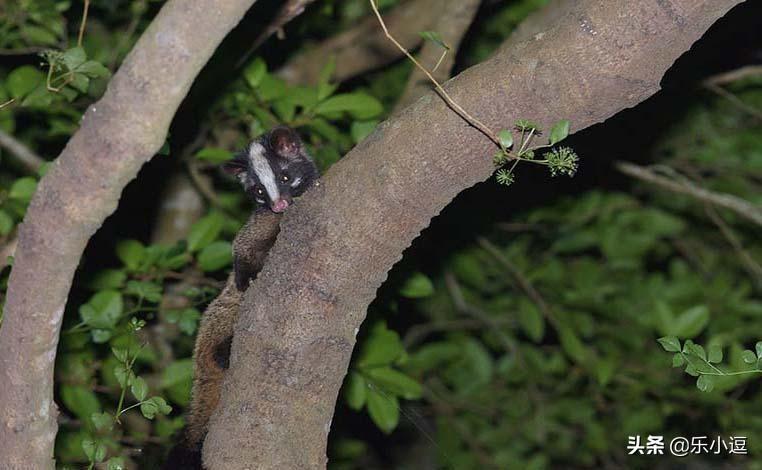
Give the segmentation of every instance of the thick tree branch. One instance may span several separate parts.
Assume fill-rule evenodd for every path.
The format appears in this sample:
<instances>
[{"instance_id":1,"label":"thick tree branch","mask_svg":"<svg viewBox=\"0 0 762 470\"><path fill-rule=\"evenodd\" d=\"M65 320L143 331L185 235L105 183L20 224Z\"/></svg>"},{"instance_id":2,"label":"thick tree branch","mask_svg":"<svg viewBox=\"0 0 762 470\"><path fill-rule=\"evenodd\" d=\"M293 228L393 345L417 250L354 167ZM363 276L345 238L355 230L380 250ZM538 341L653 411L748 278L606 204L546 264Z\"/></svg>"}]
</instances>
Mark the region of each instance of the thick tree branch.
<instances>
[{"instance_id":1,"label":"thick tree branch","mask_svg":"<svg viewBox=\"0 0 762 470\"><path fill-rule=\"evenodd\" d=\"M378 26L377 20L371 14L356 26L319 44L315 47L305 50L276 72L289 83L316 83L320 72L329 57L335 57L336 67L333 77L336 81L342 81L364 72L390 63L402 57L402 53L390 44ZM436 18L432 13L439 10L439 0L407 0L388 13L385 18L392 33L409 50L418 46L423 41L417 32L429 29Z\"/></svg>"},{"instance_id":2,"label":"thick tree branch","mask_svg":"<svg viewBox=\"0 0 762 470\"><path fill-rule=\"evenodd\" d=\"M19 231L19 240L9 285L0 340L0 449L4 468L52 468L57 411L53 401L53 367L61 322L73 275L88 239L116 207L122 189L136 174L141 165L153 156L163 143L172 117L196 76L224 37L239 21L255 0L172 0L166 3L113 78L104 97L88 109L78 130L41 182Z\"/></svg>"},{"instance_id":3,"label":"thick tree branch","mask_svg":"<svg viewBox=\"0 0 762 470\"><path fill-rule=\"evenodd\" d=\"M326 442L337 397L366 308L400 254L439 211L460 191L489 177L494 169L491 159L495 149L484 135L468 125L431 92L384 124L331 169L320 186L306 195L283 219L282 232L256 282L247 292L232 346L231 367L227 374L220 408L216 412L204 447L205 463L212 469L259 468L323 468L326 461ZM741 0L579 0L552 27L526 41L502 48L489 60L462 73L447 84L448 94L495 130L510 128L517 118L531 119L545 126L563 117L571 120L575 131L602 121L625 108L633 106L657 91L662 74L711 24Z\"/></svg>"}]
</instances>

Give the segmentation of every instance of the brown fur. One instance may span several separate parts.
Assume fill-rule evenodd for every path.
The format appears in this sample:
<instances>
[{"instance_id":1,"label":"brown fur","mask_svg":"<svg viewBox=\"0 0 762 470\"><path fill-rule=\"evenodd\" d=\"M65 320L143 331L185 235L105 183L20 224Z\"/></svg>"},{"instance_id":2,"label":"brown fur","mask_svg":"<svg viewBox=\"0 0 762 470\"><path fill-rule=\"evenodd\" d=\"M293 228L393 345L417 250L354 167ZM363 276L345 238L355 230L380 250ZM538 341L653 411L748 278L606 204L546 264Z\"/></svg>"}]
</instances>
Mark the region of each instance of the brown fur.
<instances>
[{"instance_id":1,"label":"brown fur","mask_svg":"<svg viewBox=\"0 0 762 470\"><path fill-rule=\"evenodd\" d=\"M190 407L184 439L187 447L199 449L207 432L208 422L218 403L221 385L227 366L227 357L234 326L238 318L243 292L252 278L261 270L267 255L275 240L279 231L279 224L282 214L276 214L269 211L260 211L253 214L238 234L233 244L235 269L228 279L225 287L218 297L208 306L201 321L194 349L194 379Z\"/></svg>"}]
</instances>

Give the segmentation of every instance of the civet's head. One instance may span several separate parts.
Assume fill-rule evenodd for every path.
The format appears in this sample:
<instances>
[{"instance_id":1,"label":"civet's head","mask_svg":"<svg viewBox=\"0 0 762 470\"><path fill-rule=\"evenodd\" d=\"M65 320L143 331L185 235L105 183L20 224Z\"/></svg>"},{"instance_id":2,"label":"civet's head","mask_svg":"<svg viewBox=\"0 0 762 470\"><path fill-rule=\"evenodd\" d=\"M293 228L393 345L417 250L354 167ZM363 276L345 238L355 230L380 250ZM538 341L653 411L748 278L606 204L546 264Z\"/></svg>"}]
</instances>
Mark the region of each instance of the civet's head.
<instances>
[{"instance_id":1,"label":"civet's head","mask_svg":"<svg viewBox=\"0 0 762 470\"><path fill-rule=\"evenodd\" d=\"M297 133L288 127L276 127L253 142L233 159L223 164L224 171L238 178L247 193L258 205L266 207L277 213L283 212L292 202L293 198L300 195L311 186L318 176L318 171Z\"/></svg>"}]
</instances>

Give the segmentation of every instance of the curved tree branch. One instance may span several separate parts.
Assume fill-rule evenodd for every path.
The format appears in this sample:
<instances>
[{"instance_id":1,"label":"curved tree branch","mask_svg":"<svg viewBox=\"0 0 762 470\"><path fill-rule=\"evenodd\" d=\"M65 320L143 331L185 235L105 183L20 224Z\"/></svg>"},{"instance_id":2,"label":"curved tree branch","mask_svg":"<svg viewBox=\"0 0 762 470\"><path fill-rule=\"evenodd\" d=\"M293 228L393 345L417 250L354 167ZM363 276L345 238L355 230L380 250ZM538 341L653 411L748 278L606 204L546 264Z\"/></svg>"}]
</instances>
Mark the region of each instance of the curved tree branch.
<instances>
[{"instance_id":1,"label":"curved tree branch","mask_svg":"<svg viewBox=\"0 0 762 470\"><path fill-rule=\"evenodd\" d=\"M151 158L164 142L170 121L196 76L225 36L239 21L255 0L170 0L161 10L112 79L103 98L88 109L78 130L41 182L19 231L19 240L9 285L0 339L0 448L4 468L52 468L57 411L53 400L53 367L61 322L73 275L88 239L116 207L122 189L136 174L142 164Z\"/></svg>"},{"instance_id":2,"label":"curved tree branch","mask_svg":"<svg viewBox=\"0 0 762 470\"><path fill-rule=\"evenodd\" d=\"M312 190L284 218L281 234L257 280L247 292L232 346L231 367L227 375L220 407L214 415L204 449L205 462L210 469L259 468L322 468L326 461L326 442L338 393L365 312L387 272L422 229L458 192L489 177L494 169L490 156L495 150L487 139L449 109L431 92L379 128L331 169L320 186ZM447 84L447 93L494 129L509 128L517 118L530 119L546 126L560 118L569 118L577 130L602 121L621 110L635 105L657 91L664 71L721 16L741 0L580 0L551 28L528 40L499 50L493 58L462 73Z\"/></svg>"},{"instance_id":3,"label":"curved tree branch","mask_svg":"<svg viewBox=\"0 0 762 470\"><path fill-rule=\"evenodd\" d=\"M290 83L316 83L328 57L335 57L336 67L333 78L340 82L364 72L390 63L402 57L402 53L389 42L378 26L377 20L371 14L354 27L319 44L315 47L306 49L277 71L277 74ZM394 36L409 50L416 48L423 41L418 32L431 28L436 16L431 14L439 9L440 0L407 0L388 12L385 17L388 26Z\"/></svg>"}]
</instances>

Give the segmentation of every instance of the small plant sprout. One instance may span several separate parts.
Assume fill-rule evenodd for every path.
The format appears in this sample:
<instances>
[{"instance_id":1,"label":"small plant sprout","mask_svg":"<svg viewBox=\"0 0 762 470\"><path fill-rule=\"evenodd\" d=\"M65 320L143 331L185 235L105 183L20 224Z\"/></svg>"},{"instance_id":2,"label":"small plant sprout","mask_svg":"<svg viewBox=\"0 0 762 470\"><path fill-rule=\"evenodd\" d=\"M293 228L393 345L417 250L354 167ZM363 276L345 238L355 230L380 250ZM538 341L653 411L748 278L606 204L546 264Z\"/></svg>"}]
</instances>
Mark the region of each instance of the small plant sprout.
<instances>
[{"instance_id":1,"label":"small plant sprout","mask_svg":"<svg viewBox=\"0 0 762 470\"><path fill-rule=\"evenodd\" d=\"M685 373L697 378L696 386L700 391L711 392L715 386L716 377L728 377L752 374L762 374L762 341L756 343L755 351L745 350L741 355L742 362L752 367L744 370L724 370L719 367L723 359L723 354L721 346L714 344L705 348L689 339L681 345L680 340L673 336L666 336L657 340L666 352L674 353L672 360L673 367L685 367Z\"/></svg>"},{"instance_id":2,"label":"small plant sprout","mask_svg":"<svg viewBox=\"0 0 762 470\"><path fill-rule=\"evenodd\" d=\"M515 180L514 169L521 160L548 166L552 177L563 175L573 177L577 170L579 157L571 148L565 147L554 148L544 153L542 159L535 159L536 150L552 147L567 137L570 129L570 123L567 119L559 121L551 129L548 143L544 145L534 145L533 141L543 132L537 124L525 119L516 120L514 129L519 133L517 140L514 144L513 133L506 129L499 131L500 149L495 155L493 160L497 168L496 177L497 182L506 186L512 184ZM510 168L505 167L510 163Z\"/></svg>"}]
</instances>

